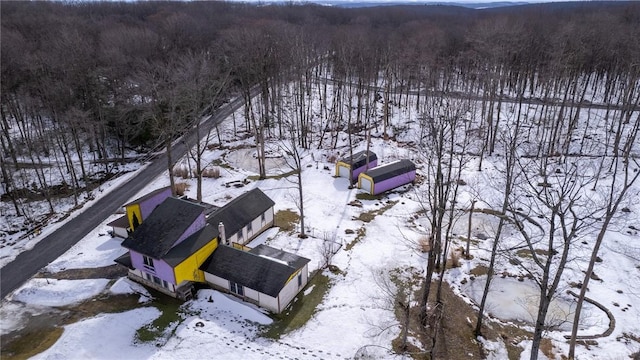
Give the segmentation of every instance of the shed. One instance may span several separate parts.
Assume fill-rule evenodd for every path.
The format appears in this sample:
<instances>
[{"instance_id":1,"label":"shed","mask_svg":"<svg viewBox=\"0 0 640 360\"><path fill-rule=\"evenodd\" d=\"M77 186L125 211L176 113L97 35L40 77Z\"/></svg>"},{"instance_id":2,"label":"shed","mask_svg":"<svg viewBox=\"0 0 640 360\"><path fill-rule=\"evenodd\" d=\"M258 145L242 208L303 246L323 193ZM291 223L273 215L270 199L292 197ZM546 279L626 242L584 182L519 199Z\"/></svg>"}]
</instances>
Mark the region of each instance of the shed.
<instances>
[{"instance_id":1,"label":"shed","mask_svg":"<svg viewBox=\"0 0 640 360\"><path fill-rule=\"evenodd\" d=\"M369 169L376 167L377 163L377 156L373 151L364 150L353 154L352 156L341 159L336 163L335 176L349 179L351 174L351 181L357 180L359 174Z\"/></svg>"},{"instance_id":2,"label":"shed","mask_svg":"<svg viewBox=\"0 0 640 360\"><path fill-rule=\"evenodd\" d=\"M376 195L388 190L413 182L416 175L416 168L414 163L406 158L376 167L360 174L358 178L358 187L363 190L373 195Z\"/></svg>"}]
</instances>

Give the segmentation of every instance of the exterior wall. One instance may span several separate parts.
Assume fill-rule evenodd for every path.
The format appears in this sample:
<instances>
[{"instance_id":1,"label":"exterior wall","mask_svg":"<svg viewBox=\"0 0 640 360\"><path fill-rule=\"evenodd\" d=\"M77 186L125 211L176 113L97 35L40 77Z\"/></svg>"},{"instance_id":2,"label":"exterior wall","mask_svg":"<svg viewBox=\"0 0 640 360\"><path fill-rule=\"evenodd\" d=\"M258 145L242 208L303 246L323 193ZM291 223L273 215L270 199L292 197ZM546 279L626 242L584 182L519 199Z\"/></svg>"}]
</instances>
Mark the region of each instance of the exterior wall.
<instances>
[{"instance_id":1,"label":"exterior wall","mask_svg":"<svg viewBox=\"0 0 640 360\"><path fill-rule=\"evenodd\" d=\"M278 304L278 298L271 297L267 295L246 287L244 287L244 293L246 298L250 301L257 303L261 307L276 313L279 313L281 309L279 309ZM205 272L205 276L206 282L214 287L224 291L230 292L229 289L230 285L228 280Z\"/></svg>"},{"instance_id":2,"label":"exterior wall","mask_svg":"<svg viewBox=\"0 0 640 360\"><path fill-rule=\"evenodd\" d=\"M260 293L260 299L258 303L259 306L275 313L280 313L281 309L280 310L278 298L275 298L265 294Z\"/></svg>"},{"instance_id":3,"label":"exterior wall","mask_svg":"<svg viewBox=\"0 0 640 360\"><path fill-rule=\"evenodd\" d=\"M138 219L138 223L141 224L143 220L139 204L132 204L126 207L127 218L129 222L129 227L133 232L134 228L133 223L134 225L133 219L134 213Z\"/></svg>"},{"instance_id":4,"label":"exterior wall","mask_svg":"<svg viewBox=\"0 0 640 360\"><path fill-rule=\"evenodd\" d=\"M393 189L406 184L410 183L415 180L416 171L414 170L407 173L402 174L392 178L374 184L374 189L373 194L376 195L388 190Z\"/></svg>"},{"instance_id":5,"label":"exterior wall","mask_svg":"<svg viewBox=\"0 0 640 360\"><path fill-rule=\"evenodd\" d=\"M141 222L149 216L154 209L166 199L172 195L170 187L157 194L150 198L146 199L140 203L140 210L142 215Z\"/></svg>"},{"instance_id":6,"label":"exterior wall","mask_svg":"<svg viewBox=\"0 0 640 360\"><path fill-rule=\"evenodd\" d=\"M244 294L245 298L247 298L258 304L259 304L261 294L257 291L246 287L244 287Z\"/></svg>"},{"instance_id":7,"label":"exterior wall","mask_svg":"<svg viewBox=\"0 0 640 360\"><path fill-rule=\"evenodd\" d=\"M248 230L248 226L244 227L235 234L229 238L230 244L237 243L235 244L243 245L247 244L247 243L265 230L273 226L274 222L274 208L270 207L264 214L265 220L263 224L262 215L261 215L251 221L251 231ZM239 236L241 232L242 236Z\"/></svg>"},{"instance_id":8,"label":"exterior wall","mask_svg":"<svg viewBox=\"0 0 640 360\"><path fill-rule=\"evenodd\" d=\"M186 230L178 239L173 245L172 247L174 247L193 234L206 226L206 221L204 213L201 213L198 217Z\"/></svg>"},{"instance_id":9,"label":"exterior wall","mask_svg":"<svg viewBox=\"0 0 640 360\"><path fill-rule=\"evenodd\" d=\"M227 238L227 242L228 240L229 244L238 243L238 240L237 233L232 235L228 237Z\"/></svg>"},{"instance_id":10,"label":"exterior wall","mask_svg":"<svg viewBox=\"0 0 640 360\"><path fill-rule=\"evenodd\" d=\"M176 287L174 284L168 283L166 288L151 281L147 279L146 274L139 270L129 270L128 277L133 280L146 286L153 288L166 294L171 296L176 297Z\"/></svg>"},{"instance_id":11,"label":"exterior wall","mask_svg":"<svg viewBox=\"0 0 640 360\"><path fill-rule=\"evenodd\" d=\"M377 166L377 160L372 160L374 161L370 161L369 164L353 170L353 175L352 179L355 181L356 180L358 180L358 175L361 173L373 168Z\"/></svg>"},{"instance_id":12,"label":"exterior wall","mask_svg":"<svg viewBox=\"0 0 640 360\"><path fill-rule=\"evenodd\" d=\"M119 227L113 227L113 234L115 237L119 237L123 239L125 239L129 236L128 235L127 229Z\"/></svg>"},{"instance_id":13,"label":"exterior wall","mask_svg":"<svg viewBox=\"0 0 640 360\"><path fill-rule=\"evenodd\" d=\"M213 252L217 247L218 243L217 239L212 239L211 241L175 267L174 271L177 285L184 281L203 282L205 281L204 272L198 268L203 264L203 263Z\"/></svg>"},{"instance_id":14,"label":"exterior wall","mask_svg":"<svg viewBox=\"0 0 640 360\"><path fill-rule=\"evenodd\" d=\"M132 250L130 250L130 254L132 265L136 269L141 271L144 273L148 273L159 278L168 282L175 285L176 283L174 275L174 270L172 267L162 260L157 259L153 259L154 267L150 268L144 265L143 260L143 255Z\"/></svg>"},{"instance_id":15,"label":"exterior wall","mask_svg":"<svg viewBox=\"0 0 640 360\"><path fill-rule=\"evenodd\" d=\"M263 229L267 230L266 229L271 227L275 225L274 220L275 215L274 207L270 207L265 213L265 224L263 227Z\"/></svg>"},{"instance_id":16,"label":"exterior wall","mask_svg":"<svg viewBox=\"0 0 640 360\"><path fill-rule=\"evenodd\" d=\"M280 304L280 312L284 310L293 299L306 285L308 281L308 264L304 264L306 265L299 271L293 274L283 289L279 292ZM298 278L299 274L301 277L301 285L298 285Z\"/></svg>"},{"instance_id":17,"label":"exterior wall","mask_svg":"<svg viewBox=\"0 0 640 360\"><path fill-rule=\"evenodd\" d=\"M230 290L229 289L229 284L228 280L222 278L205 272L204 274L206 282L220 289Z\"/></svg>"}]
</instances>

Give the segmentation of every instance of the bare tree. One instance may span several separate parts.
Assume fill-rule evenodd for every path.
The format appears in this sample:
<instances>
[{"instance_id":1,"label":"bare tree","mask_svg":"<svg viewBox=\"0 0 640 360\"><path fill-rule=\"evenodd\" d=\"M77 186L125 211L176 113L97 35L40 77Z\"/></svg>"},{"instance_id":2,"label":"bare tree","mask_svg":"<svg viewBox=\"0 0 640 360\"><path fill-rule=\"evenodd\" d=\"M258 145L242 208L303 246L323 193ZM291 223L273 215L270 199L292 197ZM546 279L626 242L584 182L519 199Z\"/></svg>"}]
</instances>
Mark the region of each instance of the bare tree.
<instances>
[{"instance_id":1,"label":"bare tree","mask_svg":"<svg viewBox=\"0 0 640 360\"><path fill-rule=\"evenodd\" d=\"M631 154L638 150L638 146L637 138L640 133L640 115L637 115L634 123L630 125L628 130L623 138L622 145L622 151L618 152L622 156L614 156L610 158L612 171L607 177L611 179L606 189L606 193L602 194L604 203L596 216L602 220L598 230L589 261L582 283L575 311L570 340L570 346L568 355L569 359L574 359L577 334L583 303L588 289L589 282L592 277L595 265L597 262L599 250L605 238L606 233L615 216L622 201L627 198L628 192L637 181L640 176L640 163L637 159L632 157Z\"/></svg>"},{"instance_id":2,"label":"bare tree","mask_svg":"<svg viewBox=\"0 0 640 360\"><path fill-rule=\"evenodd\" d=\"M303 160L306 156L305 151L301 149L299 143L300 139L297 135L299 132L296 124L289 119L288 119L283 122L286 130L291 135L278 143L286 165L295 176L295 180L291 180L286 176L286 180L294 184L298 192L297 197L296 205L300 213L300 238L306 238L304 206L304 198L302 174L303 168L302 164Z\"/></svg>"},{"instance_id":3,"label":"bare tree","mask_svg":"<svg viewBox=\"0 0 640 360\"><path fill-rule=\"evenodd\" d=\"M556 295L566 264L571 260L570 253L573 244L578 236L588 224L590 216L587 199L582 198L582 190L587 187L592 179L583 175L583 170L575 163L556 163L546 162L548 167L543 169L536 168L529 162L518 161L518 170L523 175L525 187L520 189L531 196L518 198L518 202L510 204L510 210L515 216L515 225L524 239L524 246L531 256L532 263L520 262L522 268L535 282L539 289L539 303L535 323L532 345L531 360L537 359L543 332L547 329L545 321L551 301ZM535 216L545 222L539 227L533 222L527 220ZM532 175L531 168L537 170ZM558 170L551 171L552 167Z\"/></svg>"}]
</instances>

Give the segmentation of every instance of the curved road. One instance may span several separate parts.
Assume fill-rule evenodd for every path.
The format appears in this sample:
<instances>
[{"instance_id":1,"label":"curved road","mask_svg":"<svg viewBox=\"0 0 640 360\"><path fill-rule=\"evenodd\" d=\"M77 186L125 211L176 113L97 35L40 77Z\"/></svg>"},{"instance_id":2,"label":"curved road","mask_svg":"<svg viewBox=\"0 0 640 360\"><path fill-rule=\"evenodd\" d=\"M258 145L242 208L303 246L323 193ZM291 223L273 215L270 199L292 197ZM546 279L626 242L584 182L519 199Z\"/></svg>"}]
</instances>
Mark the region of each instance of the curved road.
<instances>
[{"instance_id":1,"label":"curved road","mask_svg":"<svg viewBox=\"0 0 640 360\"><path fill-rule=\"evenodd\" d=\"M87 234L120 208L132 197L144 188L148 183L167 169L167 161L166 152L155 158L148 166L141 170L139 174L101 198L80 214L40 241L30 250L22 252L12 261L0 269L0 297L3 298L20 286L44 267L64 253ZM243 104L241 97L221 107L201 125L201 134L205 134ZM195 144L196 132L195 128L183 136L184 141L175 142L172 149L172 156L174 161L183 157L187 150L185 144Z\"/></svg>"}]
</instances>

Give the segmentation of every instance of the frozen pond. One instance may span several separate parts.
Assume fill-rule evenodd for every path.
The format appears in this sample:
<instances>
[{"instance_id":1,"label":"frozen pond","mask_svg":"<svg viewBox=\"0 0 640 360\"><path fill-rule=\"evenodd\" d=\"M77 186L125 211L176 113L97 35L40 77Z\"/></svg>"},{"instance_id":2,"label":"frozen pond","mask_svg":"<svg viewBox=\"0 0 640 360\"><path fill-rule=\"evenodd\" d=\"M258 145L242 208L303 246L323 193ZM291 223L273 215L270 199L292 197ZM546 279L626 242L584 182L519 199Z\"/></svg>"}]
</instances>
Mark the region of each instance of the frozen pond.
<instances>
[{"instance_id":1,"label":"frozen pond","mask_svg":"<svg viewBox=\"0 0 640 360\"><path fill-rule=\"evenodd\" d=\"M259 173L256 150L252 148L245 149L239 149L230 153L225 156L225 159L236 167L256 173ZM269 154L265 160L265 168L268 172L275 169L284 169L285 172L289 170L286 166L286 164L282 158L275 155L277 154Z\"/></svg>"},{"instance_id":2,"label":"frozen pond","mask_svg":"<svg viewBox=\"0 0 640 360\"><path fill-rule=\"evenodd\" d=\"M539 301L539 289L535 283L529 280L521 281L511 278L493 277L490 290L485 308L485 313L503 320L520 321L533 326L536 318ZM567 300L571 295L565 295L563 290L562 295L568 298L556 297L552 301L547 314L546 324L560 330L566 331L571 330L575 306L575 301ZM591 304L584 302L580 329L588 328L595 333L602 332L607 329L608 319L605 313ZM486 281L486 275L462 285L461 290L479 305Z\"/></svg>"}]
</instances>

